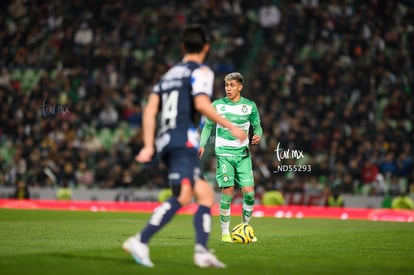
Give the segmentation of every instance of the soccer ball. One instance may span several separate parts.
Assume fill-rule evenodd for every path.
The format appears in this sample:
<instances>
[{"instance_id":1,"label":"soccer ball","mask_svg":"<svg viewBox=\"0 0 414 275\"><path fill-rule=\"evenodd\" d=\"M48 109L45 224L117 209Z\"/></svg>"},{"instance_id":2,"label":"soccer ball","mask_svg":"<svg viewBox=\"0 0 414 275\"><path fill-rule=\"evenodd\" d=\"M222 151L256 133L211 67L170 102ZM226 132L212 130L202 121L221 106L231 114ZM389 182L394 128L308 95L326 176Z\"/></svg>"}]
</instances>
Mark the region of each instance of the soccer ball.
<instances>
[{"instance_id":1,"label":"soccer ball","mask_svg":"<svg viewBox=\"0 0 414 275\"><path fill-rule=\"evenodd\" d=\"M251 243L255 235L254 236L254 231L252 227L248 224L240 223L233 228L231 233L232 241L236 243L246 244Z\"/></svg>"}]
</instances>

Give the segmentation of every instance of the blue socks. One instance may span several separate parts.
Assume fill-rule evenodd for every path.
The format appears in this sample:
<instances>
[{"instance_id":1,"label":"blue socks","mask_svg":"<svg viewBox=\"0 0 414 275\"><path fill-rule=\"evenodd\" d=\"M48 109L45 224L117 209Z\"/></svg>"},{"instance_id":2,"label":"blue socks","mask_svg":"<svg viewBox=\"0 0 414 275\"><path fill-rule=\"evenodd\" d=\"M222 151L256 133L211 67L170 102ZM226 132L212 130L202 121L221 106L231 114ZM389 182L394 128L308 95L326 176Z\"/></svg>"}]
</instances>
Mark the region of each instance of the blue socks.
<instances>
[{"instance_id":1,"label":"blue socks","mask_svg":"<svg viewBox=\"0 0 414 275\"><path fill-rule=\"evenodd\" d=\"M153 235L157 232L166 224L170 221L175 214L181 207L181 206L176 197L172 197L166 201L157 208L152 215L148 223L141 233L141 243L147 243Z\"/></svg>"},{"instance_id":2,"label":"blue socks","mask_svg":"<svg viewBox=\"0 0 414 275\"><path fill-rule=\"evenodd\" d=\"M194 225L196 236L196 244L199 244L206 248L207 248L207 243L209 235L211 231L211 217L210 208L205 206L199 205L197 212L195 213L194 220Z\"/></svg>"},{"instance_id":3,"label":"blue socks","mask_svg":"<svg viewBox=\"0 0 414 275\"><path fill-rule=\"evenodd\" d=\"M176 197L172 197L166 201L157 208L154 212L145 228L139 233L141 237L141 243L148 243L152 236L156 233L165 225L170 221L175 214L181 207L180 203L178 201ZM211 231L211 211L209 207L204 206L200 205L194 216L194 225L196 237L196 244L199 244L206 248L207 248L207 244L209 235Z\"/></svg>"}]
</instances>

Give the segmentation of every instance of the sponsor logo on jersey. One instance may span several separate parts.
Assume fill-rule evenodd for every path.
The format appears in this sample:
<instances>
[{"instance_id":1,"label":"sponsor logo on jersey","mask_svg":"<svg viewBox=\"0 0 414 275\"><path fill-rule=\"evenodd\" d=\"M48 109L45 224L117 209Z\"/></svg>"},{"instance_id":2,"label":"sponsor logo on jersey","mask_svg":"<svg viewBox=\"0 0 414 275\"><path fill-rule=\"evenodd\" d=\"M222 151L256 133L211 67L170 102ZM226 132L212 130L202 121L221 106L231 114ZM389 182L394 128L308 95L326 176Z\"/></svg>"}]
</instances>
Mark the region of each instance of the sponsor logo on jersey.
<instances>
[{"instance_id":1,"label":"sponsor logo on jersey","mask_svg":"<svg viewBox=\"0 0 414 275\"><path fill-rule=\"evenodd\" d=\"M178 173L170 173L168 176L169 180L176 180L180 179L181 175Z\"/></svg>"}]
</instances>

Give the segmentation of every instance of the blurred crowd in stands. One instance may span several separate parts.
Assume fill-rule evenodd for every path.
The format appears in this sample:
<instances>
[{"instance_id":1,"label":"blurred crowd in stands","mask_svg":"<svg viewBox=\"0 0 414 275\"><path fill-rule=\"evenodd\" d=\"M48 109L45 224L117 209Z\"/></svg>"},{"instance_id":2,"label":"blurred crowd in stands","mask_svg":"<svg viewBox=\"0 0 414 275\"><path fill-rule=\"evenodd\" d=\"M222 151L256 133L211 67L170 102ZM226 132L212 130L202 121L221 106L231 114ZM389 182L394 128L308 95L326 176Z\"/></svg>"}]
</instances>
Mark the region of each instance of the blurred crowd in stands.
<instances>
[{"instance_id":1,"label":"blurred crowd in stands","mask_svg":"<svg viewBox=\"0 0 414 275\"><path fill-rule=\"evenodd\" d=\"M247 78L243 95L255 101L260 110L264 134L261 145L251 147L258 193L268 190L323 195L327 192L337 193L396 196L401 193L414 193L413 134L414 42L414 5L407 1L387 0L347 1L299 0L294 1L192 0L122 0L118 1L3 0L0 15L0 165L0 185L13 186L22 181L31 187L113 188L122 187L167 188L165 167L156 160L148 165L137 164L133 158L142 145L141 116L147 97L156 81L181 56L176 41L183 24L201 23L211 31L213 47L208 60L216 75L215 97L224 96L223 77L228 72L239 71ZM205 174L214 182L215 160L212 154L202 162ZM286 157L278 160L277 148Z\"/></svg>"}]
</instances>

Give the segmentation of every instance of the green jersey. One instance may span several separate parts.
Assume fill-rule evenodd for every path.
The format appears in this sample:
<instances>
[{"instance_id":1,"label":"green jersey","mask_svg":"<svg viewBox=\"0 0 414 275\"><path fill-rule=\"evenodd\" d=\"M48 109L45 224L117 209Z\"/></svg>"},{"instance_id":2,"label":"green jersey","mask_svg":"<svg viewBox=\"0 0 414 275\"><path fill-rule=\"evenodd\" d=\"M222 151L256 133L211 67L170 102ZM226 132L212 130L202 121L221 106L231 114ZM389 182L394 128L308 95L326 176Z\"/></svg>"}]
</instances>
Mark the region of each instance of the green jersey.
<instances>
[{"instance_id":1,"label":"green jersey","mask_svg":"<svg viewBox=\"0 0 414 275\"><path fill-rule=\"evenodd\" d=\"M215 100L212 104L220 115L224 117L232 123L238 126L248 132L251 125L252 126L254 135L262 136L262 129L260 123L260 116L256 105L254 102L243 97L237 102L230 101L227 97L223 97L223 98ZM233 137L228 129L217 124L215 136L215 152L217 156L243 156L249 154L249 140L240 141ZM210 135L212 129L214 125L213 121L207 119L201 134L200 147L204 147Z\"/></svg>"}]
</instances>

